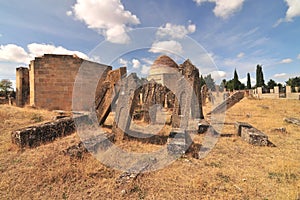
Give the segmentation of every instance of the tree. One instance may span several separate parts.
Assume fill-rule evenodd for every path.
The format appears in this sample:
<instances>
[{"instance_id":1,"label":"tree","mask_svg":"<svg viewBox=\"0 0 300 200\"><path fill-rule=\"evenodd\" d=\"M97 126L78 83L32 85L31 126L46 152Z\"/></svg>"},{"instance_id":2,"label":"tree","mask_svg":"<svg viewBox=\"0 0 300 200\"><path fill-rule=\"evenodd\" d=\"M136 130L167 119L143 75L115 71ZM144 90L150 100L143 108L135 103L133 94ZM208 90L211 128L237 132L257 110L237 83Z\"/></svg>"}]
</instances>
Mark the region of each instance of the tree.
<instances>
[{"instance_id":1,"label":"tree","mask_svg":"<svg viewBox=\"0 0 300 200\"><path fill-rule=\"evenodd\" d=\"M233 79L228 81L227 80L225 87L227 90L233 91L234 90L234 86Z\"/></svg>"},{"instance_id":2,"label":"tree","mask_svg":"<svg viewBox=\"0 0 300 200\"><path fill-rule=\"evenodd\" d=\"M201 87L206 84L204 79L202 75L200 77L200 87Z\"/></svg>"},{"instance_id":3,"label":"tree","mask_svg":"<svg viewBox=\"0 0 300 200\"><path fill-rule=\"evenodd\" d=\"M250 73L247 73L247 89L251 89L251 82Z\"/></svg>"},{"instance_id":4,"label":"tree","mask_svg":"<svg viewBox=\"0 0 300 200\"><path fill-rule=\"evenodd\" d=\"M286 84L292 87L300 87L300 77L296 77L294 78L289 78L288 82L287 80L286 83Z\"/></svg>"},{"instance_id":5,"label":"tree","mask_svg":"<svg viewBox=\"0 0 300 200\"><path fill-rule=\"evenodd\" d=\"M235 68L234 74L234 78L231 80L227 82L227 89L232 90L230 91L235 90L244 90L246 88L245 84L242 84L239 80L238 75L236 70Z\"/></svg>"},{"instance_id":6,"label":"tree","mask_svg":"<svg viewBox=\"0 0 300 200\"><path fill-rule=\"evenodd\" d=\"M234 71L234 75L233 84L234 90L238 90L240 87L240 83L236 69Z\"/></svg>"},{"instance_id":7,"label":"tree","mask_svg":"<svg viewBox=\"0 0 300 200\"><path fill-rule=\"evenodd\" d=\"M0 82L0 88L1 96L6 96L4 97L8 98L8 94L13 91L12 84L12 82L10 80L6 79L2 79Z\"/></svg>"},{"instance_id":8,"label":"tree","mask_svg":"<svg viewBox=\"0 0 300 200\"><path fill-rule=\"evenodd\" d=\"M267 84L268 89L274 89L275 86L277 86L277 84L274 80L270 79Z\"/></svg>"},{"instance_id":9,"label":"tree","mask_svg":"<svg viewBox=\"0 0 300 200\"><path fill-rule=\"evenodd\" d=\"M262 65L257 65L256 70L256 87L261 87L265 86L263 73L262 69Z\"/></svg>"},{"instance_id":10,"label":"tree","mask_svg":"<svg viewBox=\"0 0 300 200\"><path fill-rule=\"evenodd\" d=\"M208 74L208 75L204 77L205 84L208 86L206 87L212 91L215 91L215 82L213 78L212 79L211 74Z\"/></svg>"},{"instance_id":11,"label":"tree","mask_svg":"<svg viewBox=\"0 0 300 200\"><path fill-rule=\"evenodd\" d=\"M246 89L246 85L244 83L238 82L240 83L239 86L240 91L241 90L245 90Z\"/></svg>"}]
</instances>

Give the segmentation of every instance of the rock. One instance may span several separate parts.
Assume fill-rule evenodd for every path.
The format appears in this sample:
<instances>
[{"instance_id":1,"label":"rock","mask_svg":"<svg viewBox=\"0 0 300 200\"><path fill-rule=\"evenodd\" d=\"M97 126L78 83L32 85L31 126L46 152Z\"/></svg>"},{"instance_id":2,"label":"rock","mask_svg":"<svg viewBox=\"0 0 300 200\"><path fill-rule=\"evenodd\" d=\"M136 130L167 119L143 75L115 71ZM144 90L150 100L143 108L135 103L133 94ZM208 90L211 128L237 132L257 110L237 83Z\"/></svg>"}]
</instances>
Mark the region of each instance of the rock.
<instances>
[{"instance_id":1,"label":"rock","mask_svg":"<svg viewBox=\"0 0 300 200\"><path fill-rule=\"evenodd\" d=\"M285 118L284 120L285 122L294 124L300 126L300 119L294 118Z\"/></svg>"},{"instance_id":2,"label":"rock","mask_svg":"<svg viewBox=\"0 0 300 200\"><path fill-rule=\"evenodd\" d=\"M262 132L255 128L251 125L247 123L243 122L236 122L235 128L236 126L238 136L239 136L244 140L250 144L260 146L275 146L268 140L268 136Z\"/></svg>"},{"instance_id":3,"label":"rock","mask_svg":"<svg viewBox=\"0 0 300 200\"><path fill-rule=\"evenodd\" d=\"M277 132L283 133L287 133L287 131L285 127L282 127L278 128L272 129L272 131Z\"/></svg>"},{"instance_id":4,"label":"rock","mask_svg":"<svg viewBox=\"0 0 300 200\"><path fill-rule=\"evenodd\" d=\"M85 147L82 142L79 142L79 143L68 148L63 151L64 154L70 156L71 158L82 159L85 153L89 152L88 151Z\"/></svg>"},{"instance_id":5,"label":"rock","mask_svg":"<svg viewBox=\"0 0 300 200\"><path fill-rule=\"evenodd\" d=\"M198 124L198 133L201 134L205 133L207 131L210 126L208 122L204 120L201 120Z\"/></svg>"}]
</instances>

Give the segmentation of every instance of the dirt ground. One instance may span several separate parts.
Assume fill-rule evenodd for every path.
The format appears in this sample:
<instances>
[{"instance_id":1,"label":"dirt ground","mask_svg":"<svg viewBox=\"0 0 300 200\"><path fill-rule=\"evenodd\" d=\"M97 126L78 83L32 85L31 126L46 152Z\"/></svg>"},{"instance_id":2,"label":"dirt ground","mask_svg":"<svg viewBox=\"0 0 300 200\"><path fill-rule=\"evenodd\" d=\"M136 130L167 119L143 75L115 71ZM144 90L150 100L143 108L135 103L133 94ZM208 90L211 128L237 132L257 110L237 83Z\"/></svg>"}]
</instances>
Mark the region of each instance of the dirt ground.
<instances>
[{"instance_id":1,"label":"dirt ground","mask_svg":"<svg viewBox=\"0 0 300 200\"><path fill-rule=\"evenodd\" d=\"M123 172L107 167L102 164L90 154L86 153L80 158L73 158L63 153L64 150L80 141L75 133L69 136L33 149L20 150L11 143L10 136L11 131L36 123L51 120L55 114L44 110L24 109L0 105L0 199L294 199L300 199L300 127L283 121L284 117L293 117L300 118L300 100L257 100L245 98L226 112L225 125L222 131L224 137L220 137L216 145L204 159L196 159L189 155L180 158L164 168L159 170L141 174L128 183L122 184L116 182ZM248 122L268 135L270 140L277 147L263 147L253 146L236 137L233 123L237 121ZM125 141L119 146L138 151L142 148L147 149L147 144L136 141ZM278 132L273 129L286 127L287 133ZM201 141L201 136L197 136L196 141ZM149 145L149 150L155 147Z\"/></svg>"}]
</instances>

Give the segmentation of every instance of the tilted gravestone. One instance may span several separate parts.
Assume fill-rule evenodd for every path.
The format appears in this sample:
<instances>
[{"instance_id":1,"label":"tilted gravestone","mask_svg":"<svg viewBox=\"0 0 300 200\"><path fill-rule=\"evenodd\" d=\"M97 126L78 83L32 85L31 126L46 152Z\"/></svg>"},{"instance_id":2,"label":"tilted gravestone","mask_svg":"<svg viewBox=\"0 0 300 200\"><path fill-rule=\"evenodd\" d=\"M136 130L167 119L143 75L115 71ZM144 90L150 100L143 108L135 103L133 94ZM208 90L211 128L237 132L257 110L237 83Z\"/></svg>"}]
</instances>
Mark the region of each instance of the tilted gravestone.
<instances>
[{"instance_id":1,"label":"tilted gravestone","mask_svg":"<svg viewBox=\"0 0 300 200\"><path fill-rule=\"evenodd\" d=\"M235 126L237 130L237 135L241 137L242 139L250 144L260 146L271 146L272 143L268 140L268 136L259 130L255 128L251 125L247 123L243 122L236 122Z\"/></svg>"}]
</instances>

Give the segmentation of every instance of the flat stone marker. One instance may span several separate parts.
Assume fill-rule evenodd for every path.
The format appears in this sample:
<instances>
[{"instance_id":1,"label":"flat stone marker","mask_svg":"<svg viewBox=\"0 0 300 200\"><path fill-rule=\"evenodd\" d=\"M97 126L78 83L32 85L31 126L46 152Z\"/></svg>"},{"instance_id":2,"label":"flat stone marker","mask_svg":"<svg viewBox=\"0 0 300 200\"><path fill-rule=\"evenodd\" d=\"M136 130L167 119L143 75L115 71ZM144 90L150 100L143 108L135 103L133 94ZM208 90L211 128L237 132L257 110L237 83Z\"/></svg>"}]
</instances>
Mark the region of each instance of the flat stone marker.
<instances>
[{"instance_id":1,"label":"flat stone marker","mask_svg":"<svg viewBox=\"0 0 300 200\"><path fill-rule=\"evenodd\" d=\"M235 127L237 131L237 135L240 136L241 136L242 127L252 128L251 127L253 126L248 123L244 122L236 122L235 125Z\"/></svg>"},{"instance_id":2,"label":"flat stone marker","mask_svg":"<svg viewBox=\"0 0 300 200\"><path fill-rule=\"evenodd\" d=\"M300 119L294 118L285 118L284 121L288 123L296 124L296 125L300 126Z\"/></svg>"},{"instance_id":3,"label":"flat stone marker","mask_svg":"<svg viewBox=\"0 0 300 200\"><path fill-rule=\"evenodd\" d=\"M168 146L167 147L169 153L177 155L184 154L192 142L192 140L187 132L183 130L177 129L173 129L170 133L167 143Z\"/></svg>"},{"instance_id":4,"label":"flat stone marker","mask_svg":"<svg viewBox=\"0 0 300 200\"><path fill-rule=\"evenodd\" d=\"M259 130L255 128L251 125L245 122L236 122L235 127L237 130L237 135L241 137L242 139L250 144L258 146L275 146L268 140L268 136Z\"/></svg>"}]
</instances>

